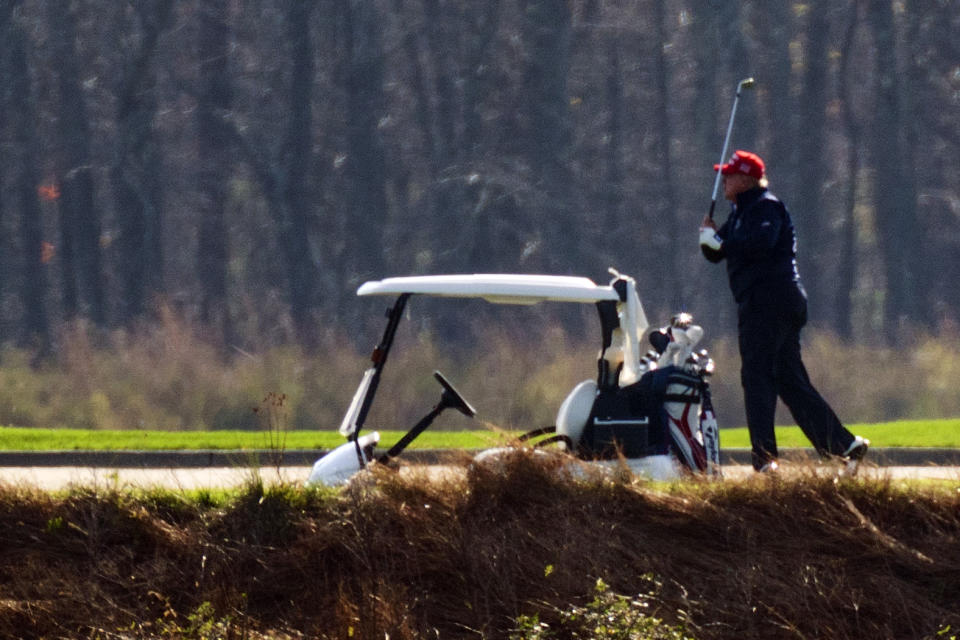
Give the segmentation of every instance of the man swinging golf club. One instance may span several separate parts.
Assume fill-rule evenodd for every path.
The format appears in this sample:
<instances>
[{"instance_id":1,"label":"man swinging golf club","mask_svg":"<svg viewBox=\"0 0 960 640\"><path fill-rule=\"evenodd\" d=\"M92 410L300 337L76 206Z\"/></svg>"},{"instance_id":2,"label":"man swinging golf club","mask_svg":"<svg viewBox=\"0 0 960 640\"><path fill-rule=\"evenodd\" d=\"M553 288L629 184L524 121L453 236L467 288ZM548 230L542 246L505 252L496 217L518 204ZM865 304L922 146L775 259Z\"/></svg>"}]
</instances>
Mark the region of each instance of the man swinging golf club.
<instances>
[{"instance_id":1,"label":"man swinging golf club","mask_svg":"<svg viewBox=\"0 0 960 640\"><path fill-rule=\"evenodd\" d=\"M847 472L853 474L868 450L869 441L848 431L811 383L801 358L799 334L807 319L807 299L797 268L795 231L788 210L767 188L764 163L758 155L738 149L727 162L713 166L722 180L724 197L732 203L730 215L719 230L709 214L703 219L700 229L700 248L710 262L725 260L731 289L738 307L739 349L742 363L741 374L754 469L761 472L776 470L778 453L774 425L777 396L783 400L798 425L821 456L835 455L845 459Z\"/></svg>"}]
</instances>

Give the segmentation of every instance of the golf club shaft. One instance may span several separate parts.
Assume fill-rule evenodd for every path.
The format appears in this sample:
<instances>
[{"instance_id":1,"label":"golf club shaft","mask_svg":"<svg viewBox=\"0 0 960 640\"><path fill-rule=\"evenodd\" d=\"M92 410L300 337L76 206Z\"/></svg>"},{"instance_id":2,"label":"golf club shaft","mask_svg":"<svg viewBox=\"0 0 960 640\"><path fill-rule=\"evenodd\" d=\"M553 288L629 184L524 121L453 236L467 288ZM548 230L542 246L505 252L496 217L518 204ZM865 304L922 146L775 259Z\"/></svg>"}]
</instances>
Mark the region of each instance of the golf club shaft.
<instances>
[{"instance_id":1,"label":"golf club shaft","mask_svg":"<svg viewBox=\"0 0 960 640\"><path fill-rule=\"evenodd\" d=\"M741 90L745 87L749 88L753 86L754 80L752 77L741 80L738 84L727 128L719 163L722 165L725 161L726 156L739 100L741 94ZM717 170L713 189L711 205L708 216L712 220L716 204L718 191L721 178L721 172Z\"/></svg>"}]
</instances>

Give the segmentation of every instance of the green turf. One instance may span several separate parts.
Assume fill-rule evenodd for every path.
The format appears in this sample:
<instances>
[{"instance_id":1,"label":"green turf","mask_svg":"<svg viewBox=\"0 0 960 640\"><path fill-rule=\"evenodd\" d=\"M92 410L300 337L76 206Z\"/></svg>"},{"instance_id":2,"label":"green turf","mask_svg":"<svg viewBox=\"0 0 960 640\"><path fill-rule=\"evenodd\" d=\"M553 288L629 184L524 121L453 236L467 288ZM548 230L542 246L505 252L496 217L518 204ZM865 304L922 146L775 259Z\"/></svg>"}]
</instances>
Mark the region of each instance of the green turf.
<instances>
[{"instance_id":1,"label":"green turf","mask_svg":"<svg viewBox=\"0 0 960 640\"><path fill-rule=\"evenodd\" d=\"M873 447L909 447L960 448L960 419L902 421L874 424L858 424L846 425L852 432L869 439ZM776 428L777 442L779 447L810 447L809 442L797 426L782 426ZM722 448L741 448L749 447L749 438L746 428L722 429L720 438Z\"/></svg>"},{"instance_id":2,"label":"green turf","mask_svg":"<svg viewBox=\"0 0 960 640\"><path fill-rule=\"evenodd\" d=\"M345 441L336 431L289 431L282 438L259 431L163 431L123 430L43 429L34 428L0 427L0 451L30 450L149 450L252 449L278 448L289 449L331 449ZM960 448L960 419L946 419L850 425L851 431L869 438L875 447L938 447ZM494 446L503 442L506 437L493 431L428 431L422 434L412 443L411 448L473 449ZM782 447L808 447L809 443L797 427L777 427L778 444ZM721 448L740 448L750 446L746 428L733 428L721 430ZM390 446L402 437L403 431L381 431L381 446Z\"/></svg>"},{"instance_id":3,"label":"green turf","mask_svg":"<svg viewBox=\"0 0 960 640\"><path fill-rule=\"evenodd\" d=\"M335 430L323 431L290 431L281 436L260 431L178 431L51 429L8 427L0 427L0 451L34 450L39 451L70 450L188 450L209 449L224 450L243 449L247 450L277 448L288 449L329 449L344 443L345 439ZM501 443L505 438L491 431L436 431L422 433L409 448L483 448ZM400 431L381 431L381 446L391 446L405 434Z\"/></svg>"}]
</instances>

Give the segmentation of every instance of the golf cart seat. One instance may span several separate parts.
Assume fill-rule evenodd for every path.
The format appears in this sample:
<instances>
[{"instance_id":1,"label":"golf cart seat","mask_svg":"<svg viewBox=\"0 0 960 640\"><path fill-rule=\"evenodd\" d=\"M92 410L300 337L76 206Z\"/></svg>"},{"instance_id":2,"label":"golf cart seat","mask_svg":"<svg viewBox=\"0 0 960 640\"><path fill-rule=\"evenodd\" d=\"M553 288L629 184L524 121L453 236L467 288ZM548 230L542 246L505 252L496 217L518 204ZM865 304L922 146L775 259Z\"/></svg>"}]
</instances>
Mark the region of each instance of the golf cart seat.
<instances>
[{"instance_id":1,"label":"golf cart seat","mask_svg":"<svg viewBox=\"0 0 960 640\"><path fill-rule=\"evenodd\" d=\"M556 434L567 437L574 447L580 440L589 420L597 394L597 384L594 380L590 379L581 382L571 391L560 406L556 419Z\"/></svg>"}]
</instances>

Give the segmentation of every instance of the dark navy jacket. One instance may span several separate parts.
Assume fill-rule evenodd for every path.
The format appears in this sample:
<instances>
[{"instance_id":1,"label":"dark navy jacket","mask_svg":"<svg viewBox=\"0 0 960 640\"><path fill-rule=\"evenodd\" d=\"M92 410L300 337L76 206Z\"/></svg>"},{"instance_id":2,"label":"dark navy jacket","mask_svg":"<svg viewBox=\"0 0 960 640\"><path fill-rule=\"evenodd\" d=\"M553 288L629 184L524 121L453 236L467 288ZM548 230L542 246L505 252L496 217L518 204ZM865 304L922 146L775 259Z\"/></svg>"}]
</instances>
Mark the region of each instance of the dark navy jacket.
<instances>
[{"instance_id":1,"label":"dark navy jacket","mask_svg":"<svg viewBox=\"0 0 960 640\"><path fill-rule=\"evenodd\" d=\"M796 259L796 239L794 227L785 206L764 187L756 187L738 195L737 200L727 220L717 232L722 240L721 250L710 258L714 263L726 258L730 286L736 301L743 304L747 292L752 288L759 285L773 292L779 289L796 291L800 287Z\"/></svg>"}]
</instances>

